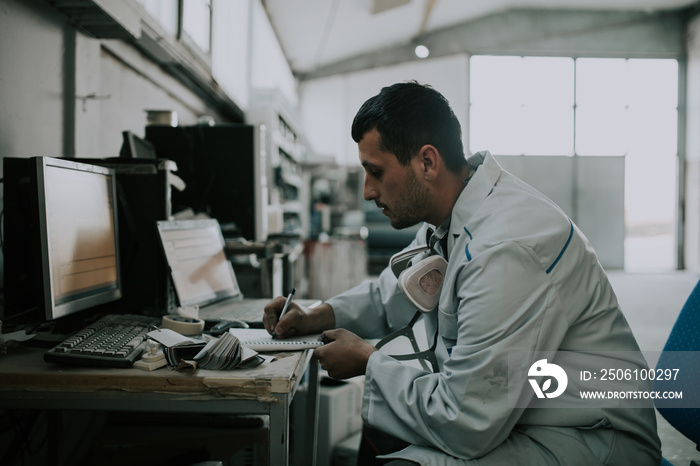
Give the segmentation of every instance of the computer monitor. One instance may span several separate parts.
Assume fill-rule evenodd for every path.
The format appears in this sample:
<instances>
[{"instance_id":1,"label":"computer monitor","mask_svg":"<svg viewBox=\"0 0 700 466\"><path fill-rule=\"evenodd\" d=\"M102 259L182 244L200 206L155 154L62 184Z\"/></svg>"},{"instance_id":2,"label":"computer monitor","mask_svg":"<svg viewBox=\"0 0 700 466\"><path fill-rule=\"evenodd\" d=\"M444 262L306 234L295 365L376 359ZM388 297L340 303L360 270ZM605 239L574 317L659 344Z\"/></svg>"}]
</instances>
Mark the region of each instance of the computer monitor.
<instances>
[{"instance_id":1,"label":"computer monitor","mask_svg":"<svg viewBox=\"0 0 700 466\"><path fill-rule=\"evenodd\" d=\"M115 176L111 169L79 162L75 159L61 159L46 157L35 157L24 159L6 157L4 161L5 209L5 267L6 313L31 316L35 319L51 321L119 299L122 295L119 255Z\"/></svg>"}]
</instances>

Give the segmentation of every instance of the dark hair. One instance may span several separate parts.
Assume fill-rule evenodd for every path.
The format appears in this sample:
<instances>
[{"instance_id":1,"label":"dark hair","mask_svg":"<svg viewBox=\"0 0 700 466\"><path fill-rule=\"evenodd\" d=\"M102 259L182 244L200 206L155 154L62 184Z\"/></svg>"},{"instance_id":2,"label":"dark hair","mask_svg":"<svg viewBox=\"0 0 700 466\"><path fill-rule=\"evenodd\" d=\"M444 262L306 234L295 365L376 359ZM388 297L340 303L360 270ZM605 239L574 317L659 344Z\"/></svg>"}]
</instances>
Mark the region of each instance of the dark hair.
<instances>
[{"instance_id":1,"label":"dark hair","mask_svg":"<svg viewBox=\"0 0 700 466\"><path fill-rule=\"evenodd\" d=\"M355 142L360 142L366 133L376 128L379 134L381 149L394 153L400 164L407 166L423 145L430 144L437 148L449 171L458 172L466 163L461 137L461 127L448 102L443 95L428 85L424 85L411 81L382 88L379 94L367 100L361 107L354 118L351 135Z\"/></svg>"}]
</instances>

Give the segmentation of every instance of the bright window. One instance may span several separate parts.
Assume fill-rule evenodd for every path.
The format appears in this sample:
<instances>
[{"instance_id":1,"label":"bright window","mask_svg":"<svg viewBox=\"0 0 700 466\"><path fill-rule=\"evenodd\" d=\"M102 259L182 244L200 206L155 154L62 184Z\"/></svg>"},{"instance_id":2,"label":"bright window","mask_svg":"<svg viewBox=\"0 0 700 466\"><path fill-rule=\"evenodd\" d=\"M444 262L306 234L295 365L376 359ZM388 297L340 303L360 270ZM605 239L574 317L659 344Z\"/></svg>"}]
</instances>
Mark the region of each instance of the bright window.
<instances>
[{"instance_id":1,"label":"bright window","mask_svg":"<svg viewBox=\"0 0 700 466\"><path fill-rule=\"evenodd\" d=\"M212 7L211 0L138 0L150 15L169 33L178 39L183 40L189 45L193 45L206 56L211 53Z\"/></svg>"},{"instance_id":2,"label":"bright window","mask_svg":"<svg viewBox=\"0 0 700 466\"><path fill-rule=\"evenodd\" d=\"M573 58L545 58L502 56L473 56L471 60L469 146L471 153L488 149L495 155L625 156L625 263L628 270L675 268L675 243L677 183L678 119L678 62L673 59Z\"/></svg>"},{"instance_id":3,"label":"bright window","mask_svg":"<svg viewBox=\"0 0 700 466\"><path fill-rule=\"evenodd\" d=\"M470 149L472 153L486 148L496 155L569 155L573 153L574 59L568 58L512 57L476 56L471 59Z\"/></svg>"},{"instance_id":4,"label":"bright window","mask_svg":"<svg viewBox=\"0 0 700 466\"><path fill-rule=\"evenodd\" d=\"M664 59L553 58L547 57L474 56L471 60L470 99L470 149L472 153L486 149L497 155L635 155L646 152L675 156L677 143L678 65L676 60Z\"/></svg>"},{"instance_id":5,"label":"bright window","mask_svg":"<svg viewBox=\"0 0 700 466\"><path fill-rule=\"evenodd\" d=\"M199 49L206 54L210 53L211 45L211 0L183 0L182 17L182 29L183 33L190 37Z\"/></svg>"}]
</instances>

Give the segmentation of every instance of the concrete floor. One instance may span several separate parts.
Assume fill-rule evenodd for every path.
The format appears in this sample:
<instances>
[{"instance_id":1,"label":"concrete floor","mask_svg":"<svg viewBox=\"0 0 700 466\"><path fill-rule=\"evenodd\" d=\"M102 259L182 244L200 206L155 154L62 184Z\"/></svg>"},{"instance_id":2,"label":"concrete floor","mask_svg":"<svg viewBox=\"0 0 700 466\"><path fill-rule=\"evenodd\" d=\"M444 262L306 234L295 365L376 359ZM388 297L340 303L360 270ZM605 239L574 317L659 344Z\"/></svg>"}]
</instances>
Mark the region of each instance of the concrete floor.
<instances>
[{"instance_id":1,"label":"concrete floor","mask_svg":"<svg viewBox=\"0 0 700 466\"><path fill-rule=\"evenodd\" d=\"M621 307L643 351L653 352L661 350L683 305L699 278L698 274L683 272L659 273L628 273L612 271L609 276ZM658 430L662 443L663 456L675 466L688 466L692 460L700 461L700 454L693 443L675 429L657 413Z\"/></svg>"}]
</instances>

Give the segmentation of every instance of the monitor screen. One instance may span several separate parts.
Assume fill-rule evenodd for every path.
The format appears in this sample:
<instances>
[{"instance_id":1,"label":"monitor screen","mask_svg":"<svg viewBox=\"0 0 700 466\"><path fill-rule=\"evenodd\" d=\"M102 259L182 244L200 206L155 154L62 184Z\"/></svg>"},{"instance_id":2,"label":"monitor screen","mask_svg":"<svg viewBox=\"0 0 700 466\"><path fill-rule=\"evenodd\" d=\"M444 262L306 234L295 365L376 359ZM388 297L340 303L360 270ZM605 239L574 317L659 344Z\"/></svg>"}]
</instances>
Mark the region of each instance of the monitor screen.
<instances>
[{"instance_id":1,"label":"monitor screen","mask_svg":"<svg viewBox=\"0 0 700 466\"><path fill-rule=\"evenodd\" d=\"M167 262L170 268L174 287L181 306L203 305L227 298L242 297L233 268L225 253L225 245L220 226L216 219L202 219L200 220L158 221L157 226Z\"/></svg>"},{"instance_id":2,"label":"monitor screen","mask_svg":"<svg viewBox=\"0 0 700 466\"><path fill-rule=\"evenodd\" d=\"M43 279L43 306L48 320L54 319L121 298L121 288L117 228L116 193L114 173L110 169L71 160L40 157L36 159L39 221L38 221Z\"/></svg>"}]
</instances>

